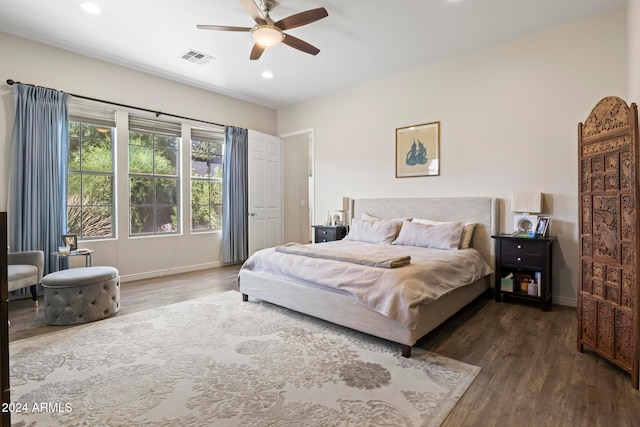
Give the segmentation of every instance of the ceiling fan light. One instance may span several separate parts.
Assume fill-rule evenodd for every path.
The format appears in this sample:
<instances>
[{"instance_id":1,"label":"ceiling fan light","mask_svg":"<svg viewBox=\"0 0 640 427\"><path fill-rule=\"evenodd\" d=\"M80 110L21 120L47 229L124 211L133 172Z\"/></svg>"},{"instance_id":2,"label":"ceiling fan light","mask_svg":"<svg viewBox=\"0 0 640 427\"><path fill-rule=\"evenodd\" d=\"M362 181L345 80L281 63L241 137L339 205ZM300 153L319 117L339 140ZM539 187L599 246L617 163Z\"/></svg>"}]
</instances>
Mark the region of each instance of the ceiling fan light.
<instances>
[{"instance_id":1,"label":"ceiling fan light","mask_svg":"<svg viewBox=\"0 0 640 427\"><path fill-rule=\"evenodd\" d=\"M275 45L282 41L284 39L284 35L280 29L274 26L268 25L260 25L253 28L251 32L252 37L257 44L264 47L267 47Z\"/></svg>"}]
</instances>

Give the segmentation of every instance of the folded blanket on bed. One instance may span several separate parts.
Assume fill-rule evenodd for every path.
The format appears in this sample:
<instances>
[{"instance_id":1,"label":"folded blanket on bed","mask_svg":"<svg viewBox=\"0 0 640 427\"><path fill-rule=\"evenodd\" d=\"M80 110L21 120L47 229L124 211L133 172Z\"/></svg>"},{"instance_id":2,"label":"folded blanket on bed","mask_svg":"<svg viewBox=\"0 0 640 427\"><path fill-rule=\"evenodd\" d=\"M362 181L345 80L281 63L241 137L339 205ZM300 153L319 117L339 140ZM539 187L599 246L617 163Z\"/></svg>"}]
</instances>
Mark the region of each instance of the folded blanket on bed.
<instances>
[{"instance_id":1,"label":"folded blanket on bed","mask_svg":"<svg viewBox=\"0 0 640 427\"><path fill-rule=\"evenodd\" d=\"M322 245L304 245L296 243L289 243L275 248L277 252L310 257L334 260L375 267L388 268L397 268L410 264L411 256L401 256L390 258L385 256L375 255L370 255L364 256L346 252L333 250L327 248Z\"/></svg>"}]
</instances>

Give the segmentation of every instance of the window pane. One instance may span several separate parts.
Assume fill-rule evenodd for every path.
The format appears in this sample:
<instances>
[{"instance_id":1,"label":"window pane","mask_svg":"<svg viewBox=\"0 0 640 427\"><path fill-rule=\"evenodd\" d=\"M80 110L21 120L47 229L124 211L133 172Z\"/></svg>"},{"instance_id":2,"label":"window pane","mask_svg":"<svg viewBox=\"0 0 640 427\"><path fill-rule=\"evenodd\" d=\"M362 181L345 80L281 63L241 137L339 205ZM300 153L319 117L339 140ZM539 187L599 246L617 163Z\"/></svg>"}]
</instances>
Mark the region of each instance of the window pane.
<instances>
[{"instance_id":1,"label":"window pane","mask_svg":"<svg viewBox=\"0 0 640 427\"><path fill-rule=\"evenodd\" d=\"M222 204L214 204L212 207L212 221L211 228L216 229L217 229L221 228L222 224Z\"/></svg>"},{"instance_id":2,"label":"window pane","mask_svg":"<svg viewBox=\"0 0 640 427\"><path fill-rule=\"evenodd\" d=\"M153 152L155 153L154 162L154 174L169 175L177 175L177 153L173 150L167 150L157 149Z\"/></svg>"},{"instance_id":3,"label":"window pane","mask_svg":"<svg viewBox=\"0 0 640 427\"><path fill-rule=\"evenodd\" d=\"M129 146L129 171L133 173L153 173L153 150L152 148L136 146Z\"/></svg>"},{"instance_id":4,"label":"window pane","mask_svg":"<svg viewBox=\"0 0 640 427\"><path fill-rule=\"evenodd\" d=\"M152 147L153 145L153 134L144 133L138 132L129 132L129 144L132 145Z\"/></svg>"},{"instance_id":5,"label":"window pane","mask_svg":"<svg viewBox=\"0 0 640 427\"><path fill-rule=\"evenodd\" d=\"M130 177L130 200L131 205L153 205L154 195L155 192L154 187L154 178L138 177Z\"/></svg>"},{"instance_id":6,"label":"window pane","mask_svg":"<svg viewBox=\"0 0 640 427\"><path fill-rule=\"evenodd\" d=\"M211 171L210 173L211 177L216 178L222 178L223 167L222 162L218 163L213 163L211 166Z\"/></svg>"},{"instance_id":7,"label":"window pane","mask_svg":"<svg viewBox=\"0 0 640 427\"><path fill-rule=\"evenodd\" d=\"M222 182L220 181L215 181L211 183L211 203L216 204L222 204Z\"/></svg>"},{"instance_id":8,"label":"window pane","mask_svg":"<svg viewBox=\"0 0 640 427\"><path fill-rule=\"evenodd\" d=\"M130 208L131 228L130 233L132 234L153 233L154 229L153 224L153 207L137 207L133 206Z\"/></svg>"},{"instance_id":9,"label":"window pane","mask_svg":"<svg viewBox=\"0 0 640 427\"><path fill-rule=\"evenodd\" d=\"M94 175L84 174L82 181L82 185L83 205L105 205L112 206L112 197L113 193L112 188L112 175Z\"/></svg>"},{"instance_id":10,"label":"window pane","mask_svg":"<svg viewBox=\"0 0 640 427\"><path fill-rule=\"evenodd\" d=\"M177 151L179 144L179 140L180 138L172 136L155 135L156 148L168 149Z\"/></svg>"},{"instance_id":11,"label":"window pane","mask_svg":"<svg viewBox=\"0 0 640 427\"><path fill-rule=\"evenodd\" d=\"M191 156L191 175L195 177L204 177L209 174L208 159L207 153L202 151L192 151Z\"/></svg>"},{"instance_id":12,"label":"window pane","mask_svg":"<svg viewBox=\"0 0 640 427\"><path fill-rule=\"evenodd\" d=\"M69 157L68 166L69 170L76 170L74 171L80 170L80 157L81 153L80 144L80 140L77 138L69 138L69 150L68 159Z\"/></svg>"},{"instance_id":13,"label":"window pane","mask_svg":"<svg viewBox=\"0 0 640 427\"><path fill-rule=\"evenodd\" d=\"M82 233L80 237L110 237L112 234L112 214L111 207L87 207L83 209Z\"/></svg>"},{"instance_id":14,"label":"window pane","mask_svg":"<svg viewBox=\"0 0 640 427\"><path fill-rule=\"evenodd\" d=\"M79 205L67 206L67 229L69 234L75 234L80 236L81 232L82 211Z\"/></svg>"},{"instance_id":15,"label":"window pane","mask_svg":"<svg viewBox=\"0 0 640 427\"><path fill-rule=\"evenodd\" d=\"M159 207L155 209L156 215L156 232L164 233L177 232L177 222L176 207Z\"/></svg>"},{"instance_id":16,"label":"window pane","mask_svg":"<svg viewBox=\"0 0 640 427\"><path fill-rule=\"evenodd\" d=\"M80 133L80 123L78 122L69 122L69 137L78 137Z\"/></svg>"},{"instance_id":17,"label":"window pane","mask_svg":"<svg viewBox=\"0 0 640 427\"><path fill-rule=\"evenodd\" d=\"M83 171L112 171L112 146L110 141L85 140L82 145L82 150L81 163Z\"/></svg>"},{"instance_id":18,"label":"window pane","mask_svg":"<svg viewBox=\"0 0 640 427\"><path fill-rule=\"evenodd\" d=\"M207 230L211 228L211 211L208 205L201 205L193 204L192 207L192 230Z\"/></svg>"},{"instance_id":19,"label":"window pane","mask_svg":"<svg viewBox=\"0 0 640 427\"><path fill-rule=\"evenodd\" d=\"M82 175L79 173L70 173L68 176L68 185L67 198L68 196L67 205L80 205L81 183L81 179Z\"/></svg>"},{"instance_id":20,"label":"window pane","mask_svg":"<svg viewBox=\"0 0 640 427\"><path fill-rule=\"evenodd\" d=\"M177 205L178 195L178 179L163 179L157 178L155 182L156 186L156 204L163 205Z\"/></svg>"}]
</instances>

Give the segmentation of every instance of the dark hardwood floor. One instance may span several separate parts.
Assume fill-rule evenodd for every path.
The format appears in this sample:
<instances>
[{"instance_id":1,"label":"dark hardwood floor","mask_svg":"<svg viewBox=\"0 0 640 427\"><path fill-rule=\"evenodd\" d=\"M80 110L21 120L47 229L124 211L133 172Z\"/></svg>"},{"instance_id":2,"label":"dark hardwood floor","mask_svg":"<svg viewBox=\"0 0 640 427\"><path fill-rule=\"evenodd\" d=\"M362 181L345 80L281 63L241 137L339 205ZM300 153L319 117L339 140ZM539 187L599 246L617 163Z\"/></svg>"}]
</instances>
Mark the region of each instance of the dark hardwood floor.
<instances>
[{"instance_id":1,"label":"dark hardwood floor","mask_svg":"<svg viewBox=\"0 0 640 427\"><path fill-rule=\"evenodd\" d=\"M547 312L542 312L537 306L519 302L495 303L489 294L481 297L418 342L417 346L445 356L481 367L481 372L448 417L443 426L604 426L640 426L640 393L631 387L630 376L617 367L589 351L580 354L576 348L576 312L574 308L554 306ZM238 265L121 284L122 307L118 316L238 288L236 282ZM34 308L30 299L9 302L10 342L66 328L44 325L43 309Z\"/></svg>"}]
</instances>

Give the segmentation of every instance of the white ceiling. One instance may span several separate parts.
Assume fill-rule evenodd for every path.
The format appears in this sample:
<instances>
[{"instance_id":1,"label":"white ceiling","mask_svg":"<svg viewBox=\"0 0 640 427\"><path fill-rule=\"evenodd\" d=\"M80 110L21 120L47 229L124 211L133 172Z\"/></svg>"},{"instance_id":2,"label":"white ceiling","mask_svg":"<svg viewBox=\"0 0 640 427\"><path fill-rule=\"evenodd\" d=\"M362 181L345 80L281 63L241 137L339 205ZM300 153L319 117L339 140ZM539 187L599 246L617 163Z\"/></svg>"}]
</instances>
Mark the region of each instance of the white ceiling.
<instances>
[{"instance_id":1,"label":"white ceiling","mask_svg":"<svg viewBox=\"0 0 640 427\"><path fill-rule=\"evenodd\" d=\"M308 55L282 44L267 49L258 61L248 60L253 43L249 33L198 30L195 24L206 24L250 27L255 23L237 0L92 0L104 11L99 15L90 15L79 8L81 0L0 0L0 31L27 38L89 56L273 108L279 108L314 98L371 80L380 78L529 32L627 4L625 0L327 0L281 0L270 16L276 20L313 8L325 7L329 14L328 18L286 32L321 49L317 56ZM209 64L199 65L179 59L185 52L192 49L213 56ZM264 70L271 70L275 77L267 81L260 76ZM10 76L17 81L21 76Z\"/></svg>"}]
</instances>

